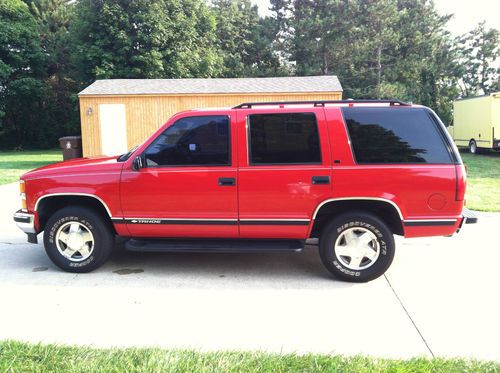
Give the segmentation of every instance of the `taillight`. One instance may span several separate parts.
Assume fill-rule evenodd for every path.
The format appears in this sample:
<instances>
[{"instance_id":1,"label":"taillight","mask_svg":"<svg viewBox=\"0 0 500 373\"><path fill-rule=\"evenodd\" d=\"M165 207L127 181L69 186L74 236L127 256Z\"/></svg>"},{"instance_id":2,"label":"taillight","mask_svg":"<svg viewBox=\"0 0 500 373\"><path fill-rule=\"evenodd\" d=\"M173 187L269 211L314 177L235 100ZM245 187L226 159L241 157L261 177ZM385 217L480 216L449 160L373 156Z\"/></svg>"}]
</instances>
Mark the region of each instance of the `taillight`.
<instances>
[{"instance_id":1,"label":"taillight","mask_svg":"<svg viewBox=\"0 0 500 373\"><path fill-rule=\"evenodd\" d=\"M467 171L466 166L459 164L461 165L456 165L456 173L457 177L456 182L456 200L459 201L463 201L465 197L466 187L466 179Z\"/></svg>"}]
</instances>

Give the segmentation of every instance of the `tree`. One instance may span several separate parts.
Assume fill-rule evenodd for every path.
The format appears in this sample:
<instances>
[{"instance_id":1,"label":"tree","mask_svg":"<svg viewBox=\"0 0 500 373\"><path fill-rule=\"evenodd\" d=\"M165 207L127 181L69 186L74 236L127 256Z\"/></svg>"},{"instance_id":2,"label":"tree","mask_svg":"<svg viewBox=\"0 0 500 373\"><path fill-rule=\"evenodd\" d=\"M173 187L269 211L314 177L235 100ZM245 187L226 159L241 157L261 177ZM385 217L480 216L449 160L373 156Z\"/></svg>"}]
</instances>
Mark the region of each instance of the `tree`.
<instances>
[{"instance_id":1,"label":"tree","mask_svg":"<svg viewBox=\"0 0 500 373\"><path fill-rule=\"evenodd\" d=\"M387 85L386 70L394 64L393 52L397 41L397 24L399 15L396 1L390 0L375 1L327 0L293 0L289 4L276 2L275 6L280 5L291 10L293 16L288 18L283 24L287 25L294 40L292 58L296 60L297 73L301 75L322 74L335 74L339 76L348 97L364 97L381 98L388 94L384 90ZM286 12L277 10L276 14L286 14Z\"/></svg>"},{"instance_id":2,"label":"tree","mask_svg":"<svg viewBox=\"0 0 500 373\"><path fill-rule=\"evenodd\" d=\"M253 61L253 56L250 55L253 42L252 35L258 27L258 23L259 19L257 11L257 6L251 4L249 0L213 0L213 12L216 18L217 36L217 43L220 50L223 54L224 66L222 76L229 77L237 77L244 76Z\"/></svg>"},{"instance_id":3,"label":"tree","mask_svg":"<svg viewBox=\"0 0 500 373\"><path fill-rule=\"evenodd\" d=\"M45 110L51 122L51 134L54 139L64 135L79 133L79 117L76 93L78 89L78 84L71 76L70 58L72 45L69 38L69 26L74 10L75 2L68 0L32 0L30 7L31 12L37 21L41 45L45 58L45 82L50 89L47 93Z\"/></svg>"},{"instance_id":4,"label":"tree","mask_svg":"<svg viewBox=\"0 0 500 373\"><path fill-rule=\"evenodd\" d=\"M449 16L439 16L431 2L424 0L279 0L272 3L276 19L281 19L282 34L287 35L293 44L291 58L296 64L296 71L298 75L331 74L338 75L343 86L345 96L355 98L399 98L433 107L447 121L451 116L451 100L456 97L456 56L450 36L444 29Z\"/></svg>"},{"instance_id":5,"label":"tree","mask_svg":"<svg viewBox=\"0 0 500 373\"><path fill-rule=\"evenodd\" d=\"M457 39L462 67L460 70L461 75L460 86L463 97L474 96L484 94L488 94L494 91L500 90L500 68L498 63L500 50L500 32L495 29L487 29L485 23L481 21L476 28Z\"/></svg>"},{"instance_id":6,"label":"tree","mask_svg":"<svg viewBox=\"0 0 500 373\"><path fill-rule=\"evenodd\" d=\"M252 75L257 76L286 76L290 75L290 68L280 57L279 53L276 49L276 44L277 30L275 20L271 17L259 18L259 26L254 34L252 47L249 52L253 56Z\"/></svg>"},{"instance_id":7,"label":"tree","mask_svg":"<svg viewBox=\"0 0 500 373\"><path fill-rule=\"evenodd\" d=\"M272 41L271 43L273 52L277 57L285 75L294 75L296 62L293 55L294 31L292 24L293 16L293 0L270 0L270 6L269 10L273 13L271 16L266 18L266 27L270 36Z\"/></svg>"},{"instance_id":8,"label":"tree","mask_svg":"<svg viewBox=\"0 0 500 373\"><path fill-rule=\"evenodd\" d=\"M222 60L214 47L215 39L215 19L203 1L199 0L138 0L134 1L122 0L80 0L76 5L75 14L70 29L75 49L73 55L76 77L86 85L96 79L109 78L160 78L207 77L219 74L222 66Z\"/></svg>"},{"instance_id":9,"label":"tree","mask_svg":"<svg viewBox=\"0 0 500 373\"><path fill-rule=\"evenodd\" d=\"M7 0L0 0L0 147L22 145L29 147L53 146L60 135L77 133L79 123L77 93L82 87L102 78L139 78L228 77L336 74L342 83L345 97L360 98L397 98L426 105L436 110L445 123L451 121L451 103L458 95L471 96L500 90L500 70L498 62L500 36L498 30L486 28L485 23L459 38L453 39L444 27L451 16L438 14L432 2L427 0L270 0L271 17L261 18L251 0L212 0L209 5L202 0Z\"/></svg>"},{"instance_id":10,"label":"tree","mask_svg":"<svg viewBox=\"0 0 500 373\"><path fill-rule=\"evenodd\" d=\"M224 66L221 76L228 77L261 76L280 75L280 66L278 58L272 51L272 42L274 38L272 31L272 26L269 19L263 19L259 17L257 6L251 4L250 0L213 0L212 9L216 18L217 30L217 45L223 56Z\"/></svg>"},{"instance_id":11,"label":"tree","mask_svg":"<svg viewBox=\"0 0 500 373\"><path fill-rule=\"evenodd\" d=\"M390 80L396 81L399 88L399 96L403 99L428 106L434 109L446 124L452 121L452 102L458 95L457 85L458 75L457 51L451 36L445 27L451 16L438 14L432 2L424 0L398 0L399 21L395 28L399 31L397 46L394 53L396 63L391 71Z\"/></svg>"},{"instance_id":12,"label":"tree","mask_svg":"<svg viewBox=\"0 0 500 373\"><path fill-rule=\"evenodd\" d=\"M398 31L397 27L400 15L398 11L396 1L392 0L361 1L357 10L359 24L354 35L356 39L353 44L358 46L358 53L354 55L356 64L360 72L364 72L360 82L364 82L363 92L360 92L361 96L366 96L374 98L385 98L393 94L391 85L395 83L394 79L389 79L390 71L394 66L396 62L396 57L394 52L397 47L398 35Z\"/></svg>"},{"instance_id":13,"label":"tree","mask_svg":"<svg viewBox=\"0 0 500 373\"><path fill-rule=\"evenodd\" d=\"M47 122L43 110L44 96L48 88L43 81L44 56L40 44L37 23L30 13L27 5L19 0L0 0L0 147L10 147L22 144L30 146L38 146L41 139L40 133Z\"/></svg>"}]
</instances>

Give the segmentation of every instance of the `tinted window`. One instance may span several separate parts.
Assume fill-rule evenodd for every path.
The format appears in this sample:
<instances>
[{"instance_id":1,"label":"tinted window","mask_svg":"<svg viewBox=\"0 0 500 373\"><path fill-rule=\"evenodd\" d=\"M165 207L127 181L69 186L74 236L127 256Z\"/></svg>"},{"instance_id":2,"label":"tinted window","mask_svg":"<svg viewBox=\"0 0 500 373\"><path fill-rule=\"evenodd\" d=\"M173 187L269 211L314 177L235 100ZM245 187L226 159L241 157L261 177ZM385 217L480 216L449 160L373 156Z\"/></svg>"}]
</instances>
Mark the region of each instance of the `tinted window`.
<instances>
[{"instance_id":1,"label":"tinted window","mask_svg":"<svg viewBox=\"0 0 500 373\"><path fill-rule=\"evenodd\" d=\"M198 117L189 117L180 119L166 129L147 149L145 153L146 163L147 166L172 165L230 165L229 151L230 147L229 126L229 118L226 116L200 116Z\"/></svg>"},{"instance_id":2,"label":"tinted window","mask_svg":"<svg viewBox=\"0 0 500 373\"><path fill-rule=\"evenodd\" d=\"M311 113L289 113L287 114L258 114L249 116L250 160L251 164L288 164L321 163L320 146L318 132L315 115Z\"/></svg>"},{"instance_id":3,"label":"tinted window","mask_svg":"<svg viewBox=\"0 0 500 373\"><path fill-rule=\"evenodd\" d=\"M371 108L342 108L343 113L349 132L357 163L451 163L451 158L437 127L425 109L415 108Z\"/></svg>"}]
</instances>

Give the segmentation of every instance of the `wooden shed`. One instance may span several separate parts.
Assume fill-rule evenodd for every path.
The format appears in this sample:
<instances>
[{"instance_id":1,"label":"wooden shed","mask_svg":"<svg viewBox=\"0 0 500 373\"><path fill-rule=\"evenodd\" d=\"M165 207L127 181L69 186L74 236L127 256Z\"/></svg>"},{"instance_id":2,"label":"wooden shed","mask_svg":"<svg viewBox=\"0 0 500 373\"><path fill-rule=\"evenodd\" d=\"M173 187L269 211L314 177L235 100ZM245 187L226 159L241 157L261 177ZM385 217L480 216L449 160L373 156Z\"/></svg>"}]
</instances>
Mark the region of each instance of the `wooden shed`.
<instances>
[{"instance_id":1,"label":"wooden shed","mask_svg":"<svg viewBox=\"0 0 500 373\"><path fill-rule=\"evenodd\" d=\"M223 107L234 106L244 102L302 100L336 100L342 98L342 88L337 76L310 76L305 77L241 78L203 79L120 79L98 80L79 93L83 152L84 156L121 154L145 140L174 114L182 110L213 107Z\"/></svg>"}]
</instances>

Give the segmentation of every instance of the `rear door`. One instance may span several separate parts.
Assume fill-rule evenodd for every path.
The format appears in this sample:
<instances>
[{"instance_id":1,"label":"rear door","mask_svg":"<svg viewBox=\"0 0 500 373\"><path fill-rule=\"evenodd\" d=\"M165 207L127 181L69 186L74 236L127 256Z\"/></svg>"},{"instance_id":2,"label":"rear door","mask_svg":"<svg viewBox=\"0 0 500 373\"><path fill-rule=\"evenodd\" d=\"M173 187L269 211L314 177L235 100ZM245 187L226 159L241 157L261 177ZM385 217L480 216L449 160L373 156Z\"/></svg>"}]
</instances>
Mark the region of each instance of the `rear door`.
<instances>
[{"instance_id":1,"label":"rear door","mask_svg":"<svg viewBox=\"0 0 500 373\"><path fill-rule=\"evenodd\" d=\"M307 237L314 208L331 193L331 163L326 125L323 108L308 107L304 108L279 108L267 107L260 109L239 109L237 114L239 167L238 171L240 236L248 238L296 238L303 239Z\"/></svg>"}]
</instances>

